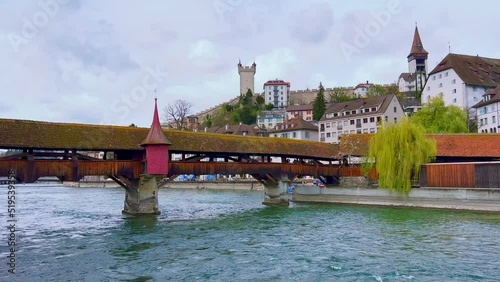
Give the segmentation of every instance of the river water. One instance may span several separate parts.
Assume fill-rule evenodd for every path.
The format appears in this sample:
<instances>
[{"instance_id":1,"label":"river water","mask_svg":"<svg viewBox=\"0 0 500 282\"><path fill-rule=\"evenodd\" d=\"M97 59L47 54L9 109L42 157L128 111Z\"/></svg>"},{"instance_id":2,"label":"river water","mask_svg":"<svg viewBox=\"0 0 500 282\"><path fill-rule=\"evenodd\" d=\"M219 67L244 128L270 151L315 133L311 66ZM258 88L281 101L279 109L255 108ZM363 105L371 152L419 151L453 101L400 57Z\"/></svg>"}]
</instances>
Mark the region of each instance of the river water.
<instances>
[{"instance_id":1,"label":"river water","mask_svg":"<svg viewBox=\"0 0 500 282\"><path fill-rule=\"evenodd\" d=\"M129 217L122 215L124 192L121 188L86 188L40 187L17 185L16 190L16 275L7 273L7 230L2 228L1 234L0 281L7 281L409 281L500 281L500 214L397 208L303 204L292 204L288 209L262 206L263 192L249 191L178 190L166 189L159 192L161 216L155 217ZM6 207L1 210L1 224L7 226ZM2 186L0 201L7 205L6 188Z\"/></svg>"}]
</instances>

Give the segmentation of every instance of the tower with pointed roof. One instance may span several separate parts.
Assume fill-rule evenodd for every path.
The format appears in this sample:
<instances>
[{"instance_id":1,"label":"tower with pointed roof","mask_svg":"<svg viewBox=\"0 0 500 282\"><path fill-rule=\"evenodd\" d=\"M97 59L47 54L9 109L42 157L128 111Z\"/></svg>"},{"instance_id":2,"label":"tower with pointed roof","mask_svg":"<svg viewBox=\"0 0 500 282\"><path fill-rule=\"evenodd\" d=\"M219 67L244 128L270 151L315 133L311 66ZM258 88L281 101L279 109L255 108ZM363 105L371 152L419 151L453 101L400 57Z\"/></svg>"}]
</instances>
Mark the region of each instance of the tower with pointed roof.
<instances>
[{"instance_id":1,"label":"tower with pointed roof","mask_svg":"<svg viewBox=\"0 0 500 282\"><path fill-rule=\"evenodd\" d=\"M412 75L414 79L416 78L415 84L416 83L415 88L418 93L422 91L428 76L427 62L428 56L428 52L424 49L422 41L419 34L418 28L416 25L410 53L407 57L408 61L410 75Z\"/></svg>"},{"instance_id":2,"label":"tower with pointed roof","mask_svg":"<svg viewBox=\"0 0 500 282\"><path fill-rule=\"evenodd\" d=\"M144 147L146 151L146 168L145 173L149 175L167 175L168 173L169 145L172 145L166 137L161 127L158 114L157 105L157 100L155 97L155 102L153 118L152 124L146 138L140 145Z\"/></svg>"}]
</instances>

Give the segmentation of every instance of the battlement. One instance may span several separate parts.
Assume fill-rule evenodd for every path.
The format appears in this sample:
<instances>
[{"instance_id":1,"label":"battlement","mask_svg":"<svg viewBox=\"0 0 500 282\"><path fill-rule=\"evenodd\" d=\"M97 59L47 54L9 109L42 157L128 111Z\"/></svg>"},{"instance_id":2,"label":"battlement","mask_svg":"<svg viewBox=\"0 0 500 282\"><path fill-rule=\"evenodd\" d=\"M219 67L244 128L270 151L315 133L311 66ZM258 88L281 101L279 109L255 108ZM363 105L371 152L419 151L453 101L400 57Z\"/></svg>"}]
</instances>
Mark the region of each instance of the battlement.
<instances>
[{"instance_id":1,"label":"battlement","mask_svg":"<svg viewBox=\"0 0 500 282\"><path fill-rule=\"evenodd\" d=\"M256 72L256 65L248 66L244 66L238 65L238 73L245 72L249 72L255 74Z\"/></svg>"}]
</instances>

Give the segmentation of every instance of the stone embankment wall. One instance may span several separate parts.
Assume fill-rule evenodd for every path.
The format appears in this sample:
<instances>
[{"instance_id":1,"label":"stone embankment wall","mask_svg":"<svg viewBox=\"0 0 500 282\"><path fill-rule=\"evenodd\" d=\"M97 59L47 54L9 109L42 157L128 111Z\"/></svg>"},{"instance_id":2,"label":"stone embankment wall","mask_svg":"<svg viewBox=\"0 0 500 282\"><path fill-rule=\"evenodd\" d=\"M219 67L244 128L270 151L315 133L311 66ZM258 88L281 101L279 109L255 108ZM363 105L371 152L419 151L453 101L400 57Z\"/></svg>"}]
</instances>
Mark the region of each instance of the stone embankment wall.
<instances>
[{"instance_id":1,"label":"stone embankment wall","mask_svg":"<svg viewBox=\"0 0 500 282\"><path fill-rule=\"evenodd\" d=\"M201 182L197 181L189 182L180 182L174 181L163 184L161 188L188 189L205 189L228 190L249 190L264 191L264 187L261 183L257 182Z\"/></svg>"},{"instance_id":2,"label":"stone embankment wall","mask_svg":"<svg viewBox=\"0 0 500 282\"><path fill-rule=\"evenodd\" d=\"M386 189L364 188L345 188L337 187L329 188L314 186L298 186L294 188L292 195L292 201L297 202L309 202L364 205L389 206L397 206L448 209L500 212L500 189L456 188L413 188L407 196L394 193L389 193Z\"/></svg>"}]
</instances>

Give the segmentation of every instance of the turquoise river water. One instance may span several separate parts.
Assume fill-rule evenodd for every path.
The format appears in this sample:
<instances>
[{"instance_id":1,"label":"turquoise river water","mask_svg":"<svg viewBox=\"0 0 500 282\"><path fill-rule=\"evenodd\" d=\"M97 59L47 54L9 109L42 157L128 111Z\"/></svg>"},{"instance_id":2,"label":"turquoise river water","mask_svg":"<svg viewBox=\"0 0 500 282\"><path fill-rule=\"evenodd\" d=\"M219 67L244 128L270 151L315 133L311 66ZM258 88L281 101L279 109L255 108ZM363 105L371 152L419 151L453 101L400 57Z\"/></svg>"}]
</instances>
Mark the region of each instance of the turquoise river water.
<instances>
[{"instance_id":1,"label":"turquoise river water","mask_svg":"<svg viewBox=\"0 0 500 282\"><path fill-rule=\"evenodd\" d=\"M434 210L292 203L288 209L262 206L263 191L161 190L159 194L161 215L157 217L129 217L122 215L124 192L121 188L92 188L38 187L17 185L16 190L16 275L9 273L7 243L9 234L5 207L1 208L0 221L4 227L0 233L0 281L500 281L500 214ZM2 206L7 206L7 189L3 186L0 193Z\"/></svg>"}]
</instances>

